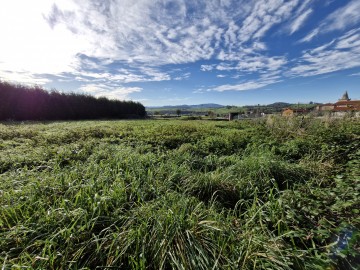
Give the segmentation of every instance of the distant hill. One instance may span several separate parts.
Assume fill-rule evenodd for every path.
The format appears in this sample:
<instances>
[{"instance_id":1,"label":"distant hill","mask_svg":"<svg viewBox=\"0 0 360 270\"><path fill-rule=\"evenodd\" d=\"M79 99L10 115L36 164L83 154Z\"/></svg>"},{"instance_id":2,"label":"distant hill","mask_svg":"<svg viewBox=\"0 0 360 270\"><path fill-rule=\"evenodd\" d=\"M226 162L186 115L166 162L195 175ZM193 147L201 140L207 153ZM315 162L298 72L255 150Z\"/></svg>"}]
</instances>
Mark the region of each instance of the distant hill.
<instances>
[{"instance_id":1,"label":"distant hill","mask_svg":"<svg viewBox=\"0 0 360 270\"><path fill-rule=\"evenodd\" d=\"M189 109L214 108L221 108L226 106L218 104L211 103L207 103L207 104L188 105L177 105L159 106L149 106L145 108L147 109Z\"/></svg>"},{"instance_id":2,"label":"distant hill","mask_svg":"<svg viewBox=\"0 0 360 270\"><path fill-rule=\"evenodd\" d=\"M283 107L287 107L291 105L291 103L281 102L276 102L274 103L266 105L269 107L281 107L281 108Z\"/></svg>"},{"instance_id":3,"label":"distant hill","mask_svg":"<svg viewBox=\"0 0 360 270\"><path fill-rule=\"evenodd\" d=\"M302 108L311 109L315 107L316 103L307 104L280 102L276 102L271 104L265 105L253 105L237 106L223 105L211 103L194 105L187 105L165 106L152 106L146 107L147 112L151 115L152 113L161 114L166 114L173 115L177 114L177 110L181 110L181 115L187 115L191 114L196 115L206 115L210 111L218 115L225 115L231 112L259 111L260 111L266 114L276 113L280 113L283 109L288 108Z\"/></svg>"}]
</instances>

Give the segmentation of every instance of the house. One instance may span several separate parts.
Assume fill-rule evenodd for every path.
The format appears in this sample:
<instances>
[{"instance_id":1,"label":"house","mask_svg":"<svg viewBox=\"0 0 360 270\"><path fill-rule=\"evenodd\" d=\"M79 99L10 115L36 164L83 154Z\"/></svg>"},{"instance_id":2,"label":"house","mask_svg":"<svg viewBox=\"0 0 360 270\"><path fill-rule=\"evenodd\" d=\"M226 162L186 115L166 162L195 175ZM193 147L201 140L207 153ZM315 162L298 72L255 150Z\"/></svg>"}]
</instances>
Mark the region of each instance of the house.
<instances>
[{"instance_id":1,"label":"house","mask_svg":"<svg viewBox=\"0 0 360 270\"><path fill-rule=\"evenodd\" d=\"M326 111L330 112L335 116L343 116L350 112L354 113L356 115L360 115L360 100L351 100L348 95L347 91L345 91L345 92L341 98L335 103L329 103L317 106L316 109L318 111Z\"/></svg>"},{"instance_id":2,"label":"house","mask_svg":"<svg viewBox=\"0 0 360 270\"><path fill-rule=\"evenodd\" d=\"M282 115L283 116L287 116L285 117L299 115L304 115L308 113L309 111L309 110L301 108L299 108L295 109L287 108L283 110Z\"/></svg>"},{"instance_id":3,"label":"house","mask_svg":"<svg viewBox=\"0 0 360 270\"><path fill-rule=\"evenodd\" d=\"M315 110L318 111L330 111L334 109L334 104L330 103L325 103L327 104L324 104L316 106Z\"/></svg>"},{"instance_id":4,"label":"house","mask_svg":"<svg viewBox=\"0 0 360 270\"><path fill-rule=\"evenodd\" d=\"M241 112L230 112L228 115L228 119L229 121L234 120L247 119L263 117L265 116L265 113L257 111L247 110L249 111Z\"/></svg>"},{"instance_id":5,"label":"house","mask_svg":"<svg viewBox=\"0 0 360 270\"><path fill-rule=\"evenodd\" d=\"M333 111L360 111L360 100L354 100L352 101L348 96L347 90L342 97L342 98L337 101L334 105Z\"/></svg>"},{"instance_id":6,"label":"house","mask_svg":"<svg viewBox=\"0 0 360 270\"><path fill-rule=\"evenodd\" d=\"M283 116L290 117L288 116L293 116L294 115L294 111L292 109L288 108L287 108L283 110L282 115Z\"/></svg>"}]
</instances>

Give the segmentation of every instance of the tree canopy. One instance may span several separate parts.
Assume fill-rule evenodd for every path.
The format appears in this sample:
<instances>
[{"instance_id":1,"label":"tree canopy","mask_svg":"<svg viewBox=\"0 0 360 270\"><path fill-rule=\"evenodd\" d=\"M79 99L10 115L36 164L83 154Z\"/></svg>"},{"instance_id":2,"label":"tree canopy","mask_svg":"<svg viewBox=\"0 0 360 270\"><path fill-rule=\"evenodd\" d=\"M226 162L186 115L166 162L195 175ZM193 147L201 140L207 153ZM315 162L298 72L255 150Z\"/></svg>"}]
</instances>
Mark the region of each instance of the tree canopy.
<instances>
[{"instance_id":1,"label":"tree canopy","mask_svg":"<svg viewBox=\"0 0 360 270\"><path fill-rule=\"evenodd\" d=\"M130 101L111 100L104 97L98 98L88 95L72 93L68 94L53 90L49 92L38 86L30 87L22 85L16 85L0 81L0 120L72 120L95 119L116 119L141 118L146 115L145 107L141 103Z\"/></svg>"}]
</instances>

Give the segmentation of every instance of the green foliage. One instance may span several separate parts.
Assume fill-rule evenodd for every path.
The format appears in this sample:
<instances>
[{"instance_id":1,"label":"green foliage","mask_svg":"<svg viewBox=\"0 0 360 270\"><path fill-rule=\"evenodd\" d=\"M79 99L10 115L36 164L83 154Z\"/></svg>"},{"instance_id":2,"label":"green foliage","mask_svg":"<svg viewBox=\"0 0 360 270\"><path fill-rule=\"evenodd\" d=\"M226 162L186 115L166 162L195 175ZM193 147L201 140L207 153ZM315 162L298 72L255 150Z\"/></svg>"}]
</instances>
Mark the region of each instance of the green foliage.
<instances>
[{"instance_id":1,"label":"green foliage","mask_svg":"<svg viewBox=\"0 0 360 270\"><path fill-rule=\"evenodd\" d=\"M26 120L72 120L95 119L114 119L141 118L146 115L145 108L142 104L130 101L110 100L104 97L96 98L92 96L72 93L70 94L61 93L54 91L48 92L38 86L32 87L33 88L20 85L14 85L0 81L0 121L9 120L23 121Z\"/></svg>"},{"instance_id":2,"label":"green foliage","mask_svg":"<svg viewBox=\"0 0 360 270\"><path fill-rule=\"evenodd\" d=\"M186 121L123 121L31 123L0 123L0 259L3 268L59 269L239 269L359 269L360 210L360 154L359 150L360 124L358 119L329 120L293 118L271 118L263 120L234 122Z\"/></svg>"}]
</instances>

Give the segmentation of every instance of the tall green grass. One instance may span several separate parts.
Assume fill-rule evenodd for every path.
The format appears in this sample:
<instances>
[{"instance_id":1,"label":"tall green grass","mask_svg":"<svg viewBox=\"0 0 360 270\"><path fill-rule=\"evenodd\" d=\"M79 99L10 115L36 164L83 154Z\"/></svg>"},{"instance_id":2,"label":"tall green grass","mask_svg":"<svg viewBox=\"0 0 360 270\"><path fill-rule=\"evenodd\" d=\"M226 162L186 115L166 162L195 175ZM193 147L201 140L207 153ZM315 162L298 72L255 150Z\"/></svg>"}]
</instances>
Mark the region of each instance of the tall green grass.
<instances>
[{"instance_id":1,"label":"tall green grass","mask_svg":"<svg viewBox=\"0 0 360 270\"><path fill-rule=\"evenodd\" d=\"M357 269L359 265L360 154L359 150L360 124L356 119L335 120L270 118L266 120L237 122L165 121L122 121L35 123L9 123L0 125L0 260L3 269L244 269Z\"/></svg>"}]
</instances>

